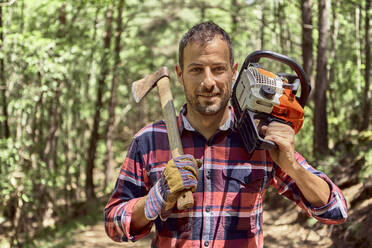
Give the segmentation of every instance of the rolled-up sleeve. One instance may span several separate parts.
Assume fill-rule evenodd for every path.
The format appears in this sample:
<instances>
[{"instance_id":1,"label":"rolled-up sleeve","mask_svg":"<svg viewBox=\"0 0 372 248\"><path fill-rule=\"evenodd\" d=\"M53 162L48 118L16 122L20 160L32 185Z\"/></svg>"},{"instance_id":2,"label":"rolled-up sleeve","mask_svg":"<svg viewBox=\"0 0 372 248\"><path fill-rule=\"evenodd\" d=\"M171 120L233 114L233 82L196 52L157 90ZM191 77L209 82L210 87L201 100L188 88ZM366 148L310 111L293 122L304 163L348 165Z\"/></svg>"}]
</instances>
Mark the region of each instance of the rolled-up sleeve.
<instances>
[{"instance_id":1,"label":"rolled-up sleeve","mask_svg":"<svg viewBox=\"0 0 372 248\"><path fill-rule=\"evenodd\" d=\"M270 185L274 186L277 189L279 194L283 194L284 195L291 200L295 201L297 205L304 209L307 214L315 218L321 222L327 224L340 224L346 221L347 217L347 208L346 201L340 189L329 179L327 175L315 169L307 163L307 162L300 154L296 152L295 156L299 164L312 173L312 174L316 175L326 181L329 186L330 190L330 196L327 204L323 206L319 207L315 207L310 204L305 198L298 187L293 179L289 175L282 171L279 167L275 165L275 170L273 170L274 175Z\"/></svg>"},{"instance_id":2,"label":"rolled-up sleeve","mask_svg":"<svg viewBox=\"0 0 372 248\"><path fill-rule=\"evenodd\" d=\"M119 242L125 242L129 240L134 241L138 240L147 235L151 230L151 225L147 226L141 233L136 233L136 235L132 235L130 231L130 226L132 219L132 215L134 206L139 199L147 194L148 190L146 186L147 177L143 170L143 161L139 146L139 141L135 139L132 143L129 149L126 157L122 165L120 173L116 183L115 188L104 210L105 218L105 229L108 236L113 240Z\"/></svg>"}]
</instances>

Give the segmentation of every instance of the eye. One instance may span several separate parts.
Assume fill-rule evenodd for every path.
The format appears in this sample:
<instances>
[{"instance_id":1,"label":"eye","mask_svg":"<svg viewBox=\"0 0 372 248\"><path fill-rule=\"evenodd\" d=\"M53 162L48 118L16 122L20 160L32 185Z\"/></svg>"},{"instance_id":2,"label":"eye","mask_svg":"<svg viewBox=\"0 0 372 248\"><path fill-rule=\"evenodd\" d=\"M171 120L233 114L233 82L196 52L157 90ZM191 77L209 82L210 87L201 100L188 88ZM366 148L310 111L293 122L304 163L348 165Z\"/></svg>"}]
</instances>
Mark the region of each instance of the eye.
<instances>
[{"instance_id":1,"label":"eye","mask_svg":"<svg viewBox=\"0 0 372 248\"><path fill-rule=\"evenodd\" d=\"M213 69L213 70L218 73L222 73L226 71L226 68L223 66L218 66Z\"/></svg>"},{"instance_id":2,"label":"eye","mask_svg":"<svg viewBox=\"0 0 372 248\"><path fill-rule=\"evenodd\" d=\"M197 73L201 72L202 69L199 67L192 67L189 71L193 73Z\"/></svg>"}]
</instances>

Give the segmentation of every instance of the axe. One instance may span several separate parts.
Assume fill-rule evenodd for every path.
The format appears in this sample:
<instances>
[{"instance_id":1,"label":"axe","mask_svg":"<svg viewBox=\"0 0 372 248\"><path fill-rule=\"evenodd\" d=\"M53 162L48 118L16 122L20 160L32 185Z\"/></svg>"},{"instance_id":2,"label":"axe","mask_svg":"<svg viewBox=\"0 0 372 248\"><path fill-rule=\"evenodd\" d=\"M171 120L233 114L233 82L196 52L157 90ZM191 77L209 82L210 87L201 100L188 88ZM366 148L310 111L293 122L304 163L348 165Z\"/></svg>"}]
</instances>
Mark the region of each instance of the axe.
<instances>
[{"instance_id":1,"label":"axe","mask_svg":"<svg viewBox=\"0 0 372 248\"><path fill-rule=\"evenodd\" d=\"M132 94L134 98L137 103L141 101L155 86L157 86L160 98L163 115L166 125L170 149L173 158L183 155L183 150L178 128L177 124L175 108L174 109L173 99L170 87L170 83L169 72L167 67L162 67L162 68L150 75L148 75L144 78L133 82L132 87ZM181 210L192 207L194 203L192 192L189 190L183 192L177 201L177 208Z\"/></svg>"}]
</instances>

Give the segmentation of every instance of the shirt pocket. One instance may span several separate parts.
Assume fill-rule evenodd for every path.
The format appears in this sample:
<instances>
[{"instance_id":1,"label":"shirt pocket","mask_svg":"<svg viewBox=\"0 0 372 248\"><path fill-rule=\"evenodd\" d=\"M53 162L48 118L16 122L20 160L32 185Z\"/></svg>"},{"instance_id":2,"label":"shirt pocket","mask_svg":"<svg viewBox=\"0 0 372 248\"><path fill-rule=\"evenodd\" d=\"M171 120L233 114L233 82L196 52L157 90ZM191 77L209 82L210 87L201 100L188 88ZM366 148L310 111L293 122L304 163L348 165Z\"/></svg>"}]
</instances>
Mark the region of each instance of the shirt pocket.
<instances>
[{"instance_id":1,"label":"shirt pocket","mask_svg":"<svg viewBox=\"0 0 372 248\"><path fill-rule=\"evenodd\" d=\"M259 193L263 191L267 187L268 181L268 174L265 169L252 169L247 166L247 169L231 169L223 170L223 177L225 181L225 191L230 192L240 192Z\"/></svg>"},{"instance_id":2,"label":"shirt pocket","mask_svg":"<svg viewBox=\"0 0 372 248\"><path fill-rule=\"evenodd\" d=\"M223 174L225 182L225 187L227 196L226 198L225 207L226 211L223 215L223 225L226 231L227 239L232 239L248 237L254 237L261 228L262 219L262 215L258 209L260 209L262 205L262 193L267 186L268 177L266 171L263 169L252 169L248 165L246 169L236 169L224 170Z\"/></svg>"}]
</instances>

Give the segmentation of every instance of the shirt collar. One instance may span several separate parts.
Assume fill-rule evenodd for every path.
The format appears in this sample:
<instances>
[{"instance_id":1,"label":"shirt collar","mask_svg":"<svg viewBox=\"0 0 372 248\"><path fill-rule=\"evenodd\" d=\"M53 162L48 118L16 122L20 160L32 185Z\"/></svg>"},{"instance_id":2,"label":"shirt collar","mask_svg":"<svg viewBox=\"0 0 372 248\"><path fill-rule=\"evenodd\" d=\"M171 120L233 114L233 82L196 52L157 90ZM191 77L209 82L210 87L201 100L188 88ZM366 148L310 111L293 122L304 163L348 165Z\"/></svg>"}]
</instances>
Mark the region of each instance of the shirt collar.
<instances>
[{"instance_id":1,"label":"shirt collar","mask_svg":"<svg viewBox=\"0 0 372 248\"><path fill-rule=\"evenodd\" d=\"M195 131L195 127L194 129L191 124L186 117L187 109L186 104L181 108L180 112L179 125L181 133L182 133L183 129L185 129L189 131ZM234 124L233 112L231 107L229 107L229 113L227 121L222 125L219 128L220 131L226 131L231 128L233 128Z\"/></svg>"}]
</instances>

